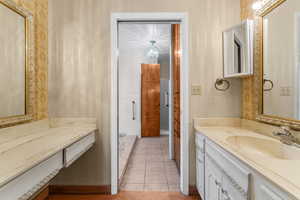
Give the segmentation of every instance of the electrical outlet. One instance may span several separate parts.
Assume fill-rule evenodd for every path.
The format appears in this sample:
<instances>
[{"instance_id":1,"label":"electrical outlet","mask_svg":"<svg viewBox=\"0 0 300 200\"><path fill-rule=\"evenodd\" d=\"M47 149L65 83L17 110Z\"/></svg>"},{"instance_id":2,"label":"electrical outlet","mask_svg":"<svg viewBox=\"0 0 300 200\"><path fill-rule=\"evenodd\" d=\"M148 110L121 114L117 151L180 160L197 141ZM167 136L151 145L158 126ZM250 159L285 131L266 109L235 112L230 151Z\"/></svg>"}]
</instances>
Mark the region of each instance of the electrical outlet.
<instances>
[{"instance_id":1,"label":"electrical outlet","mask_svg":"<svg viewBox=\"0 0 300 200\"><path fill-rule=\"evenodd\" d=\"M292 94L292 88L290 87L281 87L280 90L280 96L291 96Z\"/></svg>"},{"instance_id":2,"label":"electrical outlet","mask_svg":"<svg viewBox=\"0 0 300 200\"><path fill-rule=\"evenodd\" d=\"M192 95L198 95L198 96L202 95L201 92L202 94L201 87L200 85L193 85L192 88Z\"/></svg>"}]
</instances>

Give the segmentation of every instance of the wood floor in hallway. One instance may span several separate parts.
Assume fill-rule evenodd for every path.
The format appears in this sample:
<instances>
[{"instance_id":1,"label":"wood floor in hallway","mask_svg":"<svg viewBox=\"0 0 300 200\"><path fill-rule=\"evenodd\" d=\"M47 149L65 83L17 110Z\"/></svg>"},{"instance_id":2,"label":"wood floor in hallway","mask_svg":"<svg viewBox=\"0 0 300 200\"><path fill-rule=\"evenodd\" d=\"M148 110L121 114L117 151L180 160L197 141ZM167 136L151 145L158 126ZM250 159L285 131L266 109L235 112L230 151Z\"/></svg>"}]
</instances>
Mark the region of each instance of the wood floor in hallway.
<instances>
[{"instance_id":1,"label":"wood floor in hallway","mask_svg":"<svg viewBox=\"0 0 300 200\"><path fill-rule=\"evenodd\" d=\"M110 195L54 195L49 197L49 200L200 200L200 198L195 196L185 196L181 194L178 192L121 192L117 195L112 196Z\"/></svg>"}]
</instances>

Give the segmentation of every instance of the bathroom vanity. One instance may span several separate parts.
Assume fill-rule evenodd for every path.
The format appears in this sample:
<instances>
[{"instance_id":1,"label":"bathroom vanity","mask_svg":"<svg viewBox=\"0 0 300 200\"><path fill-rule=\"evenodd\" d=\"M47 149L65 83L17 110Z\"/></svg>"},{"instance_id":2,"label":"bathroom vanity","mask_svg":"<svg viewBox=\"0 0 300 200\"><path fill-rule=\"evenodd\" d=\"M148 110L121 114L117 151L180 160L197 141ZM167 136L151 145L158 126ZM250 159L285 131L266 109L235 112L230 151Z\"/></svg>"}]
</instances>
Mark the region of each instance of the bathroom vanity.
<instances>
[{"instance_id":1,"label":"bathroom vanity","mask_svg":"<svg viewBox=\"0 0 300 200\"><path fill-rule=\"evenodd\" d=\"M300 163L300 149L293 146L285 145L278 140L261 134L256 131L258 126L263 126L264 132L269 129L257 122L235 119L196 119L194 126L196 133L195 141L196 149L197 188L203 200L285 200L289 200L300 199L300 179L299 175Z\"/></svg>"},{"instance_id":2,"label":"bathroom vanity","mask_svg":"<svg viewBox=\"0 0 300 200\"><path fill-rule=\"evenodd\" d=\"M23 125L16 126L0 130L0 200L23 200L30 199L48 184L59 172L63 168L67 168L83 154L91 148L95 142L95 136L96 126L95 120L91 119L87 120L63 119L47 119Z\"/></svg>"}]
</instances>

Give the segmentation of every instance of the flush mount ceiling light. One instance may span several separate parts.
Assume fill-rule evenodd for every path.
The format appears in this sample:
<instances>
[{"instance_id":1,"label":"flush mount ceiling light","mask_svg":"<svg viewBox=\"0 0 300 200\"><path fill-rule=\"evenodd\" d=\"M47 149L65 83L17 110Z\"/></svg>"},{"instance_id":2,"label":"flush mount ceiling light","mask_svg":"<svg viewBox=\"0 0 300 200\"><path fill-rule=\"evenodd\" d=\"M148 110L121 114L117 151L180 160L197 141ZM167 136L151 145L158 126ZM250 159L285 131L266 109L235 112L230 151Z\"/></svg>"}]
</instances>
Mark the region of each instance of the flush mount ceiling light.
<instances>
[{"instance_id":1,"label":"flush mount ceiling light","mask_svg":"<svg viewBox=\"0 0 300 200\"><path fill-rule=\"evenodd\" d=\"M157 64L159 55L159 51L158 47L156 47L155 43L157 42L154 40L152 40L150 41L151 45L150 47L146 49L146 55L148 59L150 65L151 64Z\"/></svg>"},{"instance_id":2,"label":"flush mount ceiling light","mask_svg":"<svg viewBox=\"0 0 300 200\"><path fill-rule=\"evenodd\" d=\"M261 9L263 5L263 1L262 0L258 0L260 1L257 1L252 4L252 8L253 10L257 10Z\"/></svg>"}]
</instances>

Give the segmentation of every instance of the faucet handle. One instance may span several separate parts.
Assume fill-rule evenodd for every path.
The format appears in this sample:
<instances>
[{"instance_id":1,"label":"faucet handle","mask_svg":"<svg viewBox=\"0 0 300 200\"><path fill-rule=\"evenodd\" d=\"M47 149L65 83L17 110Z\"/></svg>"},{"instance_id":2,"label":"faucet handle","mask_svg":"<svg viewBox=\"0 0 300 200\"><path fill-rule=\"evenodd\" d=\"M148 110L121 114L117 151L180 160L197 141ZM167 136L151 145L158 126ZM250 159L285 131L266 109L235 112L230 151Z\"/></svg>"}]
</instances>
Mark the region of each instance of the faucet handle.
<instances>
[{"instance_id":1,"label":"faucet handle","mask_svg":"<svg viewBox=\"0 0 300 200\"><path fill-rule=\"evenodd\" d=\"M273 132L273 135L276 136L290 136L292 135L291 128L287 126L280 126L280 130L278 131Z\"/></svg>"},{"instance_id":2,"label":"faucet handle","mask_svg":"<svg viewBox=\"0 0 300 200\"><path fill-rule=\"evenodd\" d=\"M280 126L280 127L285 134L289 136L293 134L292 133L291 131L292 131L290 127L288 126Z\"/></svg>"},{"instance_id":3,"label":"faucet handle","mask_svg":"<svg viewBox=\"0 0 300 200\"><path fill-rule=\"evenodd\" d=\"M288 126L283 126L285 125L279 127L281 128L281 129L286 132L291 132L291 128Z\"/></svg>"}]
</instances>

